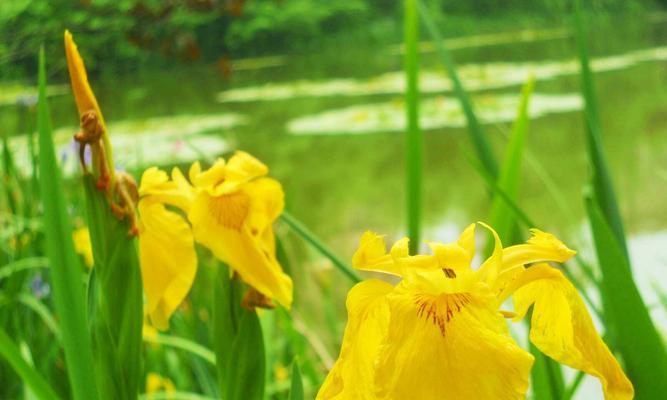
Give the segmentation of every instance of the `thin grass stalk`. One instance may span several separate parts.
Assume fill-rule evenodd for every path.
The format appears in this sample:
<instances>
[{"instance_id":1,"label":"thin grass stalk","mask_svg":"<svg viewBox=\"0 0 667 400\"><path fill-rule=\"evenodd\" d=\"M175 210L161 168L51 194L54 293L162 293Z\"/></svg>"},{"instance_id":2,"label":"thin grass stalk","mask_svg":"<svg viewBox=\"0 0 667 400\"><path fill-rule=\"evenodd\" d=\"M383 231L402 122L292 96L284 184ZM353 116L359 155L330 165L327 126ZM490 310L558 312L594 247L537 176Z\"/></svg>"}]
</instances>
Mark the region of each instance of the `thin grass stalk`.
<instances>
[{"instance_id":1,"label":"thin grass stalk","mask_svg":"<svg viewBox=\"0 0 667 400\"><path fill-rule=\"evenodd\" d=\"M55 155L49 109L47 102L44 51L42 47L39 58L39 84L38 123L40 155L39 160L43 213L43 223L46 239L46 252L50 261L54 303L59 320L68 374L74 400L96 400L98 396L95 380L91 342L84 303L84 288L82 282L82 270L74 250L70 217L67 212L61 174Z\"/></svg>"},{"instance_id":2,"label":"thin grass stalk","mask_svg":"<svg viewBox=\"0 0 667 400\"><path fill-rule=\"evenodd\" d=\"M419 124L419 61L418 57L419 35L419 19L417 11L417 0L404 0L404 40L405 46L404 65L406 84L405 98L406 108L406 154L406 200L407 230L410 241L410 253L416 253L419 246L421 225L422 201L423 138Z\"/></svg>"},{"instance_id":3,"label":"thin grass stalk","mask_svg":"<svg viewBox=\"0 0 667 400\"><path fill-rule=\"evenodd\" d=\"M595 193L595 199L612 229L627 258L629 259L623 224L618 205L617 199L603 146L601 128L593 75L590 64L587 21L582 12L580 0L575 0L575 17L576 33L581 73L581 88L584 99L584 112L586 131L586 139L590 161L592 166L592 182Z\"/></svg>"},{"instance_id":4,"label":"thin grass stalk","mask_svg":"<svg viewBox=\"0 0 667 400\"><path fill-rule=\"evenodd\" d=\"M157 334L144 336L144 342L149 343L156 344L182 350L198 357L214 366L216 365L216 357L214 352L203 346L190 340L183 338L159 333Z\"/></svg>"},{"instance_id":5,"label":"thin grass stalk","mask_svg":"<svg viewBox=\"0 0 667 400\"><path fill-rule=\"evenodd\" d=\"M40 375L38 371L32 366L22 357L20 349L14 344L4 330L0 329L0 357L4 359L12 368L31 391L34 396L41 400L56 400L60 398L44 378Z\"/></svg>"},{"instance_id":6,"label":"thin grass stalk","mask_svg":"<svg viewBox=\"0 0 667 400\"><path fill-rule=\"evenodd\" d=\"M362 280L356 272L339 258L316 236L303 224L286 211L283 211L280 217L291 229L323 255L330 260L335 267L351 280L356 284Z\"/></svg>"},{"instance_id":7,"label":"thin grass stalk","mask_svg":"<svg viewBox=\"0 0 667 400\"><path fill-rule=\"evenodd\" d=\"M291 382L289 396L289 400L304 400L304 392L303 383L299 366L297 358L293 362L292 367Z\"/></svg>"},{"instance_id":8,"label":"thin grass stalk","mask_svg":"<svg viewBox=\"0 0 667 400\"><path fill-rule=\"evenodd\" d=\"M421 0L415 0L424 26L434 42L436 51L440 58L452 82L455 95L459 101L467 122L467 129L478 156L484 167L494 179L498 177L499 170L497 162L482 125L479 121L474 110L474 106L457 73L455 64L449 52L445 46L439 30L431 17L428 9Z\"/></svg>"}]
</instances>

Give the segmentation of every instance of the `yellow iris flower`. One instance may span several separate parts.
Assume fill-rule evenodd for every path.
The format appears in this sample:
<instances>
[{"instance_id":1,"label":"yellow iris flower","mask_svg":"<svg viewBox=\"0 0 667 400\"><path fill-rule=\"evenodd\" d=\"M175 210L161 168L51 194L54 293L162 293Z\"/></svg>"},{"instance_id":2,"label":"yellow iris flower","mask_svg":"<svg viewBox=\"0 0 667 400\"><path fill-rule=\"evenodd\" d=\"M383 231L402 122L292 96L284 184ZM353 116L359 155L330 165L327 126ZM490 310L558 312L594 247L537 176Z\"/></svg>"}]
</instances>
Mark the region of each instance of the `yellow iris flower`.
<instances>
[{"instance_id":1,"label":"yellow iris flower","mask_svg":"<svg viewBox=\"0 0 667 400\"><path fill-rule=\"evenodd\" d=\"M155 397L154 395L158 393L163 392L167 395L167 399L171 398L171 397L176 391L174 383L168 378L163 377L159 374L152 372L148 372L146 379L146 398L151 399Z\"/></svg>"},{"instance_id":2,"label":"yellow iris flower","mask_svg":"<svg viewBox=\"0 0 667 400\"><path fill-rule=\"evenodd\" d=\"M91 240L90 238L89 229L86 227L82 227L75 230L73 234L73 238L75 250L78 254L82 256L86 267L90 270L94 264L94 260Z\"/></svg>"},{"instance_id":3,"label":"yellow iris flower","mask_svg":"<svg viewBox=\"0 0 667 400\"><path fill-rule=\"evenodd\" d=\"M140 218L140 261L149 315L153 324L160 329L167 329L169 318L188 293L195 276L197 264L194 242L199 243L209 249L217 258L226 263L249 285L268 298L276 300L285 307L290 308L292 300L292 280L282 270L275 256L275 240L272 225L284 207L284 196L280 183L266 176L269 168L247 153L238 151L227 161L219 159L205 172L196 161L189 170L189 183L177 167L172 169L171 180L165 172L154 167L144 171L139 190L140 199L138 207ZM187 216L187 220L171 209L166 206L178 209Z\"/></svg>"},{"instance_id":4,"label":"yellow iris flower","mask_svg":"<svg viewBox=\"0 0 667 400\"><path fill-rule=\"evenodd\" d=\"M403 278L396 286L377 279L365 280L351 289L347 299L348 320L339 357L318 394L317 399L396 399L518 399L525 398L534 357L511 339L504 317L511 317L516 322L524 317L529 307L533 306L530 340L545 354L561 363L599 378L606 399L629 399L633 397L633 388L613 355L599 336L582 300L574 287L559 270L547 265L545 261L563 262L576 254L551 234L532 229L532 237L527 243L503 248L497 234L491 229L495 239L494 253L475 271L471 267L475 249L473 224L464 231L458 241L450 244L428 243L434 254L408 256L408 239L399 240L387 254L383 237L370 232L364 234L352 261L355 268L389 273ZM501 304L512 295L514 304L514 312L500 310Z\"/></svg>"}]
</instances>

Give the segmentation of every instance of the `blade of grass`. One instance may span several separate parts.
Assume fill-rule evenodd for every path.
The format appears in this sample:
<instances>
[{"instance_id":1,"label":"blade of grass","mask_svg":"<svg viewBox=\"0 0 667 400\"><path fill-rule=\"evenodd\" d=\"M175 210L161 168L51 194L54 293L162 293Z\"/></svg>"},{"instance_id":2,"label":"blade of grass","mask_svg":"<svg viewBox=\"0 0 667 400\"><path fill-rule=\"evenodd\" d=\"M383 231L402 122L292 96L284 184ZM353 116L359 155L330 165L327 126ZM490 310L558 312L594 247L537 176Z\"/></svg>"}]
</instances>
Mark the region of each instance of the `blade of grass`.
<instances>
[{"instance_id":1,"label":"blade of grass","mask_svg":"<svg viewBox=\"0 0 667 400\"><path fill-rule=\"evenodd\" d=\"M60 399L56 393L36 370L24 360L19 349L6 334L4 330L0 329L0 356L7 361L7 362L22 380L31 390L36 397L43 400Z\"/></svg>"},{"instance_id":2,"label":"blade of grass","mask_svg":"<svg viewBox=\"0 0 667 400\"><path fill-rule=\"evenodd\" d=\"M571 400L576 393L578 389L583 381L583 379L586 375L583 371L578 371L576 376L572 383L569 385L566 391L563 396L562 400Z\"/></svg>"},{"instance_id":3,"label":"blade of grass","mask_svg":"<svg viewBox=\"0 0 667 400\"><path fill-rule=\"evenodd\" d=\"M596 200L608 223L612 229L627 259L628 254L623 225L611 177L603 147L600 121L593 76L588 53L588 35L587 22L582 12L580 0L575 0L575 16L576 34L581 72L581 88L584 99L584 111L588 152L593 171L592 180Z\"/></svg>"},{"instance_id":4,"label":"blade of grass","mask_svg":"<svg viewBox=\"0 0 667 400\"><path fill-rule=\"evenodd\" d=\"M74 248L70 223L71 217L67 214L62 179L59 167L56 161L49 110L47 102L44 52L41 48L39 60L39 84L38 123L40 155L39 160L44 225L46 240L46 252L50 261L54 303L60 323L68 375L74 400L95 400L98 396L94 374L92 350L84 303L85 298L80 265Z\"/></svg>"},{"instance_id":5,"label":"blade of grass","mask_svg":"<svg viewBox=\"0 0 667 400\"><path fill-rule=\"evenodd\" d=\"M467 129L478 156L484 167L494 179L498 177L498 165L494 154L488 141L484 130L475 113L473 104L458 75L455 64L449 52L445 46L440 32L432 18L430 12L421 0L416 0L419 14L424 25L435 45L435 49L443 64L452 82L455 95L459 101L467 122Z\"/></svg>"},{"instance_id":6,"label":"blade of grass","mask_svg":"<svg viewBox=\"0 0 667 400\"><path fill-rule=\"evenodd\" d=\"M332 264L355 283L361 282L361 279L355 271L340 259L306 227L289 213L287 211L283 211L280 218L296 233L303 239L317 250L332 262Z\"/></svg>"},{"instance_id":7,"label":"blade of grass","mask_svg":"<svg viewBox=\"0 0 667 400\"><path fill-rule=\"evenodd\" d=\"M304 400L304 392L302 379L298 363L296 359L293 362L292 368L291 385L289 395L289 400Z\"/></svg>"},{"instance_id":8,"label":"blade of grass","mask_svg":"<svg viewBox=\"0 0 667 400\"><path fill-rule=\"evenodd\" d=\"M409 244L411 253L415 254L419 246L422 204L423 137L419 125L419 62L418 58L419 32L419 18L417 12L417 0L404 0L404 38L405 48L404 65L406 84L405 100L406 104L406 119L407 123L405 143L406 169L406 180L407 230L410 240Z\"/></svg>"},{"instance_id":9,"label":"blade of grass","mask_svg":"<svg viewBox=\"0 0 667 400\"><path fill-rule=\"evenodd\" d=\"M502 188L505 193L515 201L517 196L521 179L521 168L524 155L525 142L530 118L528 114L530 100L534 86L534 77L530 76L523 88L516 119L515 119L505 153L498 180L498 187ZM491 225L497 232L504 243L509 243L513 240L512 235L516 228L516 222L506 203L499 196L494 196L490 216ZM485 253L490 254L490 249ZM492 243L489 241L488 247Z\"/></svg>"},{"instance_id":10,"label":"blade of grass","mask_svg":"<svg viewBox=\"0 0 667 400\"><path fill-rule=\"evenodd\" d=\"M607 323L614 326L616 335L616 345L625 362L627 372L635 387L636 399L660 399L667 391L667 355L664 344L651 319L648 311L634 282L628 260L612 226L608 223L605 215L593 197L593 193L588 193L585 198L586 205L598 260L602 270L602 291L606 293L608 307L606 311Z\"/></svg>"},{"instance_id":11,"label":"blade of grass","mask_svg":"<svg viewBox=\"0 0 667 400\"><path fill-rule=\"evenodd\" d=\"M216 364L215 353L209 349L199 344L184 338L159 333L155 335L147 335L143 337L144 342L157 344L183 350L199 357L215 367Z\"/></svg>"}]
</instances>

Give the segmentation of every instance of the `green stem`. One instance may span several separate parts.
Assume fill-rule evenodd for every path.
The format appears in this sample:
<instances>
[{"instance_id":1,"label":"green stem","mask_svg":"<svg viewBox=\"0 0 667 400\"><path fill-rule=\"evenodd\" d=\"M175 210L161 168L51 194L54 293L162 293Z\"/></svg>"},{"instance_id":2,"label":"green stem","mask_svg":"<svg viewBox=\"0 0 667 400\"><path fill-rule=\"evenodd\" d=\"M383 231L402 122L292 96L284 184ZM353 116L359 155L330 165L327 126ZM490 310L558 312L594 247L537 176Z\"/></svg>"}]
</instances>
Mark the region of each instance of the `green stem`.
<instances>
[{"instance_id":1,"label":"green stem","mask_svg":"<svg viewBox=\"0 0 667 400\"><path fill-rule=\"evenodd\" d=\"M322 242L307 228L290 214L284 210L280 218L289 225L291 229L295 232L333 263L333 265L354 282L357 283L361 281L361 279L354 270L342 261Z\"/></svg>"},{"instance_id":2,"label":"green stem","mask_svg":"<svg viewBox=\"0 0 667 400\"><path fill-rule=\"evenodd\" d=\"M404 41L405 45L404 66L406 82L406 90L405 94L407 127L406 134L406 172L407 182L406 186L407 202L407 229L410 240L410 250L413 254L417 252L419 246L421 223L423 144L423 139L419 124L419 61L418 57L419 23L416 0L404 0Z\"/></svg>"}]
</instances>

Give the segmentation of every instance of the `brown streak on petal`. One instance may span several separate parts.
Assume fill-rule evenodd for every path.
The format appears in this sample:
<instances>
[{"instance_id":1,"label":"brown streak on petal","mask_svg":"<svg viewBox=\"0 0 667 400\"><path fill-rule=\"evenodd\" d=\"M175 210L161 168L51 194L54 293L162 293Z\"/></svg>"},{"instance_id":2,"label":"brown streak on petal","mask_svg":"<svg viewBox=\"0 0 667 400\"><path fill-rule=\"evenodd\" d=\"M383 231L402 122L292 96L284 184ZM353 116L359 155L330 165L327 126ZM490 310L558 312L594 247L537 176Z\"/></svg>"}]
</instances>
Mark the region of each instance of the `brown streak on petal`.
<instances>
[{"instance_id":1,"label":"brown streak on petal","mask_svg":"<svg viewBox=\"0 0 667 400\"><path fill-rule=\"evenodd\" d=\"M456 293L450 294L444 293L438 296L428 295L417 295L414 303L418 306L417 311L418 316L432 323L438 327L443 338L446 333L446 326L470 301L470 295L467 293Z\"/></svg>"}]
</instances>

